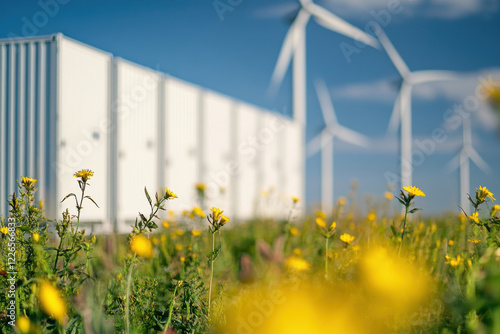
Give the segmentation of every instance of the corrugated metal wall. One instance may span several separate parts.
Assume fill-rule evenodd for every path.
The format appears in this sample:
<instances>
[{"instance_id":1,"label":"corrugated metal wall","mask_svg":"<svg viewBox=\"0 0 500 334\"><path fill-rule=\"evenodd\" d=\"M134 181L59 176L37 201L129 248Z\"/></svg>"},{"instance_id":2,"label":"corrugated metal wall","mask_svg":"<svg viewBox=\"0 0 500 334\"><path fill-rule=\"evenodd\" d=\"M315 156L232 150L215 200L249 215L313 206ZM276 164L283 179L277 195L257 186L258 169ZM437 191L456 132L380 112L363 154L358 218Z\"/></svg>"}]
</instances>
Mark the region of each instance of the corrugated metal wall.
<instances>
[{"instance_id":1,"label":"corrugated metal wall","mask_svg":"<svg viewBox=\"0 0 500 334\"><path fill-rule=\"evenodd\" d=\"M147 214L149 207L143 191L145 185L152 194L168 185L180 198L168 204L174 210L190 209L197 204L195 182L207 183L207 206L218 206L233 217L250 218L257 214L269 216L284 216L291 195L303 196L303 130L296 122L123 60L60 35L49 37L0 42L0 214L7 214L7 196L16 190L15 181L26 175L38 178L39 197L45 199L47 216L55 219L66 206L74 211L74 203L57 204L67 193L75 191L74 172L83 168L93 169L95 173L88 191L100 205L100 210L87 203L82 220L104 223L97 230L128 232L139 211ZM268 192L267 196L260 195L263 190Z\"/></svg>"},{"instance_id":2,"label":"corrugated metal wall","mask_svg":"<svg viewBox=\"0 0 500 334\"><path fill-rule=\"evenodd\" d=\"M0 200L0 214L7 216L9 208L6 200L17 190L16 180L20 180L20 176L28 176L38 179L37 186L40 190L37 197L44 199L45 204L48 215L55 216L56 200L56 180L55 169L51 168L51 162L55 161L56 121L57 104L55 98L57 82L57 36L39 39L26 39L15 41L0 41Z\"/></svg>"}]
</instances>

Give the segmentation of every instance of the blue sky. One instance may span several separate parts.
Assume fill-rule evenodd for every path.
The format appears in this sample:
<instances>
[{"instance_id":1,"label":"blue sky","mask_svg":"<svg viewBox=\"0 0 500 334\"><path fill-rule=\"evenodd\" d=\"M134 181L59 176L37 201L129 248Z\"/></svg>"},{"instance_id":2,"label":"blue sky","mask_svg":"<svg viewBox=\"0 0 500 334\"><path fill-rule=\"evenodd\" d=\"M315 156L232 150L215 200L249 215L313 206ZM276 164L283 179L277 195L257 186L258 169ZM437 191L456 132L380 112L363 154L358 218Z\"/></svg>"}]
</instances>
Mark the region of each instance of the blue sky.
<instances>
[{"instance_id":1,"label":"blue sky","mask_svg":"<svg viewBox=\"0 0 500 334\"><path fill-rule=\"evenodd\" d=\"M271 97L267 92L272 72L284 37L289 26L287 18L293 17L299 7L297 0L270 1L258 0L221 0L229 9L220 16L210 0L150 0L146 1L112 0L101 1L87 0L7 1L0 1L0 38L19 35L44 35L58 32L121 57L262 107L291 113L291 76L289 70L277 95ZM429 137L434 129L445 129L447 141L435 146L434 152L425 155L422 163L414 168L413 182L429 195L418 203L428 213L449 209L454 211L459 200L458 172L448 173L444 167L457 153L461 146L461 128L452 129L443 116L456 105L465 103L474 97L474 90L480 80L491 77L500 84L500 17L498 0L414 0L410 1L384 0L317 0L316 3L335 13L363 30L368 22L376 20L376 16L396 3L402 11L391 15L384 29L411 70L440 69L460 72L460 80L418 87L413 93L413 139L422 141ZM346 43L355 46L349 39L327 30L311 20L307 27L307 98L308 116L307 139L312 138L324 126L313 83L319 77L328 85L339 122L372 138L374 148L366 150L339 143L335 152L335 196L347 195L352 179L357 179L361 201L368 194L380 197L387 188L386 173L398 173L398 140L385 137L400 78L385 52L367 47L347 60L340 47ZM471 166L471 186L485 185L500 196L500 140L495 128L496 116L486 103L479 103L472 114L474 147L494 171L487 175L475 166ZM320 192L320 157L316 155L307 160L307 197L309 203L319 202Z\"/></svg>"}]
</instances>

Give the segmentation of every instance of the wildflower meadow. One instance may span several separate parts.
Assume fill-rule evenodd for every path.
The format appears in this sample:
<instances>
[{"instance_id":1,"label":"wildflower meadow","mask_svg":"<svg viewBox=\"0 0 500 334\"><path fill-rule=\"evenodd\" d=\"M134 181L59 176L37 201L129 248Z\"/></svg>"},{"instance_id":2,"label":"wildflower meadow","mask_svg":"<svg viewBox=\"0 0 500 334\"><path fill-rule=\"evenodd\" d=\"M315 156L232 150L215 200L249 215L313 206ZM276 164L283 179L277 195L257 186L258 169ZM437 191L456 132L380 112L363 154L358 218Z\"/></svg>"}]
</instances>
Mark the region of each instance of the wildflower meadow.
<instances>
[{"instance_id":1,"label":"wildflower meadow","mask_svg":"<svg viewBox=\"0 0 500 334\"><path fill-rule=\"evenodd\" d=\"M473 212L428 216L418 208L421 202L432 199L425 195L425 188L405 187L396 193L384 192L367 210L361 210L352 197L341 197L331 212L318 212L302 217L297 214L298 197L290 197L288 219L279 220L261 217L241 221L225 215L224 208L217 208L204 201L204 184L193 185L200 198L199 205L182 212L170 211L169 202L178 200L174 189L165 188L155 194L144 188L144 201L149 202L150 212L140 212L127 235L91 235L81 223L87 205L100 206L92 198L92 188L89 183L95 173L85 169L75 173L75 191L61 200L69 206L59 217L45 217L43 203L35 200L38 180L26 176L18 181L18 191L9 198L10 216L2 218L0 232L1 253L0 264L1 304L0 333L232 333L500 333L500 207L487 187L479 185L469 197Z\"/></svg>"}]
</instances>

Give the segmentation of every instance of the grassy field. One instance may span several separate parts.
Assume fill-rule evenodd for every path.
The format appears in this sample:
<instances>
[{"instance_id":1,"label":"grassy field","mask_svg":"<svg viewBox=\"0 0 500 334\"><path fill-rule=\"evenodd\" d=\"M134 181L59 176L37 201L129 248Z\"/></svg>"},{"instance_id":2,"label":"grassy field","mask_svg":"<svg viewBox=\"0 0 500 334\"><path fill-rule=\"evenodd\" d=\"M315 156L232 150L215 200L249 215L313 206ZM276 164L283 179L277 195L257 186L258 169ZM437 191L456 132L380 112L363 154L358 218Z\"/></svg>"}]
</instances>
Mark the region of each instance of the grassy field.
<instances>
[{"instance_id":1,"label":"grassy field","mask_svg":"<svg viewBox=\"0 0 500 334\"><path fill-rule=\"evenodd\" d=\"M175 188L156 195L145 192L145 201L149 201L152 212L142 212L128 235L94 236L86 234L79 223L86 213L80 207L90 204L92 192L87 183L94 173L83 169L75 174L81 192L66 198L69 207L77 203L72 216L67 210L58 221L48 221L43 215L43 204L35 202L36 180L29 178L20 179L18 194L10 198L11 216L2 220L0 235L1 250L0 271L1 303L0 329L2 333L243 333L500 333L500 265L499 207L488 188L480 187L470 197L474 212L428 217L416 209L421 201L431 200L419 188L409 187L395 194L387 192L364 213L351 199L340 198L331 216L319 211L305 218L297 218L295 210L301 199L291 197L287 221L261 218L237 222L224 215L224 208L196 207L186 212L169 212L167 202L176 200ZM200 183L197 188L202 204L204 189Z\"/></svg>"}]
</instances>

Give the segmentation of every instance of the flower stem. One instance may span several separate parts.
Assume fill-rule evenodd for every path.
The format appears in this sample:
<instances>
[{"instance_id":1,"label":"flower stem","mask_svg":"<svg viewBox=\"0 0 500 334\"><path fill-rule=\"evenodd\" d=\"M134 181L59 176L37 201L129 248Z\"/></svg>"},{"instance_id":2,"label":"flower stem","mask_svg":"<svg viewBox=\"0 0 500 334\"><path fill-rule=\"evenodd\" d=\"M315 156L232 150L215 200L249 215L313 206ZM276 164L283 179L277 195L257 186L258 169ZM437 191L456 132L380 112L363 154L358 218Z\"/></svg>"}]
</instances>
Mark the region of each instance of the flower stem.
<instances>
[{"instance_id":1,"label":"flower stem","mask_svg":"<svg viewBox=\"0 0 500 334\"><path fill-rule=\"evenodd\" d=\"M405 229L407 218L408 211L409 205L405 206L405 214L403 226L401 238L401 242L399 246L398 254L398 258L399 258L401 250L401 249L403 242L405 233Z\"/></svg>"},{"instance_id":2,"label":"flower stem","mask_svg":"<svg viewBox=\"0 0 500 334\"><path fill-rule=\"evenodd\" d=\"M212 246L211 263L211 272L209 288L209 298L208 302L209 314L210 316L211 300L212 288L213 280L214 268L214 264L215 244L215 232L213 232L212 235Z\"/></svg>"},{"instance_id":3,"label":"flower stem","mask_svg":"<svg viewBox=\"0 0 500 334\"><path fill-rule=\"evenodd\" d=\"M174 290L171 305L170 303L169 313L166 325L165 324L164 331L162 332L167 333L171 320L173 312L173 308L174 308L176 294L178 286L177 284Z\"/></svg>"},{"instance_id":4,"label":"flower stem","mask_svg":"<svg viewBox=\"0 0 500 334\"><path fill-rule=\"evenodd\" d=\"M125 302L125 333L128 334L130 333L129 323L129 319L130 299L130 295L133 267L135 256L133 257L131 262L127 279L126 299Z\"/></svg>"},{"instance_id":5,"label":"flower stem","mask_svg":"<svg viewBox=\"0 0 500 334\"><path fill-rule=\"evenodd\" d=\"M324 238L326 239L325 244L326 244L325 247L325 278L328 279L328 248L329 238Z\"/></svg>"}]
</instances>

